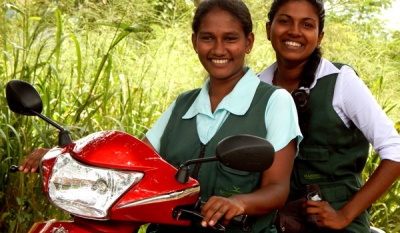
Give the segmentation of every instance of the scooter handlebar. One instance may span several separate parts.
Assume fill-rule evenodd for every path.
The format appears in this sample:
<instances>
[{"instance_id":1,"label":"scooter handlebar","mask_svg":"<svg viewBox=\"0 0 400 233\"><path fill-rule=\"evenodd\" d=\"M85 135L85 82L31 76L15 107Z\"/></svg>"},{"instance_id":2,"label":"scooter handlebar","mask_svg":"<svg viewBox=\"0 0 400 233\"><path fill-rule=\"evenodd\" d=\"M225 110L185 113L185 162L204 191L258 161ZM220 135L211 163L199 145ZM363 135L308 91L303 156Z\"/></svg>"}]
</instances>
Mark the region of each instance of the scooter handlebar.
<instances>
[{"instance_id":1,"label":"scooter handlebar","mask_svg":"<svg viewBox=\"0 0 400 233\"><path fill-rule=\"evenodd\" d=\"M190 219L190 217L195 217L201 220L205 217L200 213L200 212L205 203L199 198L197 202L194 206L194 210L188 210L184 208L176 210L173 217L176 219ZM231 219L229 223L231 225L239 227L242 231L247 232L251 232L254 221L254 220L251 216L245 215L238 215ZM225 232L225 227L221 224L218 222L214 227L217 231L221 232Z\"/></svg>"},{"instance_id":2,"label":"scooter handlebar","mask_svg":"<svg viewBox=\"0 0 400 233\"><path fill-rule=\"evenodd\" d=\"M14 173L21 171L19 170L19 166L15 165L11 165L10 169L9 167L9 172ZM40 168L36 169L35 173L40 173L40 169L38 169Z\"/></svg>"},{"instance_id":3,"label":"scooter handlebar","mask_svg":"<svg viewBox=\"0 0 400 233\"><path fill-rule=\"evenodd\" d=\"M15 165L12 165L9 169L10 172L13 173L20 171L19 170L19 166Z\"/></svg>"}]
</instances>

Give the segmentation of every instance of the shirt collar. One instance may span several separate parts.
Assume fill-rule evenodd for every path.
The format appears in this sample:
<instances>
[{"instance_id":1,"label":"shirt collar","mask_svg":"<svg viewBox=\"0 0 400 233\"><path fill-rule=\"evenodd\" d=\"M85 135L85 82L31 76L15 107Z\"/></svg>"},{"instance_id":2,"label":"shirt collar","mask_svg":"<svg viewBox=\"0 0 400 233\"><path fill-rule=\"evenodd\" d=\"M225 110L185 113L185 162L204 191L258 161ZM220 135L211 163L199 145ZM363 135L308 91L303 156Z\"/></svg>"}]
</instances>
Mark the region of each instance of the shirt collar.
<instances>
[{"instance_id":1,"label":"shirt collar","mask_svg":"<svg viewBox=\"0 0 400 233\"><path fill-rule=\"evenodd\" d=\"M250 107L252 100L260 81L249 67L244 67L246 73L238 82L234 88L219 104L214 113L220 110L226 110L233 114L238 115L244 115ZM209 81L209 77L205 82L199 94L189 109L183 117L183 119L189 119L199 114L203 114L208 116L213 117L213 113L211 111L211 106L208 92L210 80Z\"/></svg>"},{"instance_id":2,"label":"shirt collar","mask_svg":"<svg viewBox=\"0 0 400 233\"><path fill-rule=\"evenodd\" d=\"M324 58L321 58L320 64L319 65L315 73L315 77L316 77L314 81L311 85L311 89L312 88L316 85L317 80L325 76L335 73L339 73L339 69L334 66L331 62ZM277 68L277 64L275 61L273 64L268 67L258 74L258 76L260 80L269 84L272 84L272 81L274 76L274 72L275 72Z\"/></svg>"}]
</instances>

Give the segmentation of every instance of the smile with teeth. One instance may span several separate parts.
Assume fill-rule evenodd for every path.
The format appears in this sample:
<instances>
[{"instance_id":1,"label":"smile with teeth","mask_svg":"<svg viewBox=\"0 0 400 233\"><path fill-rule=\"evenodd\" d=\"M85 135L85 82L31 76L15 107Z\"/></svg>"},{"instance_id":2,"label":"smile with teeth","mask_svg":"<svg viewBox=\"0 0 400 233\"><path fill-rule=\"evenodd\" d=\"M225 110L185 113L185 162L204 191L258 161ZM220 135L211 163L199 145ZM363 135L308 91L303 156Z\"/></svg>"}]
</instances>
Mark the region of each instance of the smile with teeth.
<instances>
[{"instance_id":1,"label":"smile with teeth","mask_svg":"<svg viewBox=\"0 0 400 233\"><path fill-rule=\"evenodd\" d=\"M227 59L219 60L216 59L211 59L211 60L213 63L222 64L226 63L230 60Z\"/></svg>"},{"instance_id":2,"label":"smile with teeth","mask_svg":"<svg viewBox=\"0 0 400 233\"><path fill-rule=\"evenodd\" d=\"M301 47L302 45L300 43L291 41L284 41L284 44L295 47Z\"/></svg>"}]
</instances>

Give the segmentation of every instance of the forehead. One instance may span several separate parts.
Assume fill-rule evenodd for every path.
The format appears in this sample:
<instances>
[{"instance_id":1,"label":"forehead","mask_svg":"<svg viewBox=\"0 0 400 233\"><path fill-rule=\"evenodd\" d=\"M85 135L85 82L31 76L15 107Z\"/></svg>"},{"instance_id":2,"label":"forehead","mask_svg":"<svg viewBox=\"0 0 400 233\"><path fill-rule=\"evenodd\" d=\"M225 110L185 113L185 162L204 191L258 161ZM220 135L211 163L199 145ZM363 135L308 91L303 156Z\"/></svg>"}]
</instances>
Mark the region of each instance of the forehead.
<instances>
[{"instance_id":1,"label":"forehead","mask_svg":"<svg viewBox=\"0 0 400 233\"><path fill-rule=\"evenodd\" d=\"M286 15L296 18L311 18L317 20L318 20L318 15L315 10L315 9L312 4L306 1L289 1L278 9L275 16Z\"/></svg>"},{"instance_id":2,"label":"forehead","mask_svg":"<svg viewBox=\"0 0 400 233\"><path fill-rule=\"evenodd\" d=\"M227 11L223 10L219 8L215 8L203 16L200 23L199 28L199 33L203 31L215 30L222 31L236 31L238 30L243 32L242 24L241 23L239 19L231 13Z\"/></svg>"}]
</instances>

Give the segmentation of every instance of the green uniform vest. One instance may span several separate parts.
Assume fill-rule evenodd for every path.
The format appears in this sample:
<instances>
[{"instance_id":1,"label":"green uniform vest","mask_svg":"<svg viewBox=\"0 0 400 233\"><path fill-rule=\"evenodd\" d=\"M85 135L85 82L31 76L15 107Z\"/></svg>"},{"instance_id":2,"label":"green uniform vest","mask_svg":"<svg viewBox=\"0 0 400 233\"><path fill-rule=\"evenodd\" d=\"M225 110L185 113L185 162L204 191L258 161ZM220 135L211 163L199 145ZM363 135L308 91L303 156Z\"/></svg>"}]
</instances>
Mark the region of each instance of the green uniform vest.
<instances>
[{"instance_id":1,"label":"green uniform vest","mask_svg":"<svg viewBox=\"0 0 400 233\"><path fill-rule=\"evenodd\" d=\"M200 89L193 90L182 94L177 98L174 109L161 139L160 155L175 167L178 167L186 161L192 159L203 157L214 157L216 147L219 141L229 136L239 134L250 134L264 138L267 134L267 130L265 126L265 112L268 101L271 95L277 88L261 82L258 86L250 107L246 113L241 116L230 114L220 128L212 138L206 145L202 145L197 133L196 118L188 119L182 119L200 92ZM261 177L261 173L254 173L241 171L229 168L217 162L211 162L190 166L191 175L200 182L201 186L200 196L203 201L207 201L212 196L223 196L228 197L237 194L253 192L260 187ZM275 232L275 228L271 225L277 212L274 212L264 216L258 217L252 232ZM237 227L233 227L227 226L227 232L243 232ZM185 232L197 232L199 228L193 227ZM207 232L207 229L200 227L200 232Z\"/></svg>"},{"instance_id":2,"label":"green uniform vest","mask_svg":"<svg viewBox=\"0 0 400 233\"><path fill-rule=\"evenodd\" d=\"M314 183L320 185L323 200L328 201L334 209L338 209L345 205L348 201L362 186L362 172L368 156L369 143L361 131L354 126L347 128L332 106L333 96L338 73L335 73L324 77L318 80L316 85L310 92L310 102L311 116L308 135L301 141L299 155L295 160L291 180L291 191L288 201L298 199L303 193L303 189L306 184ZM369 232L369 217L366 210L345 229L354 232L360 233ZM335 64L340 70L341 64Z\"/></svg>"}]
</instances>

